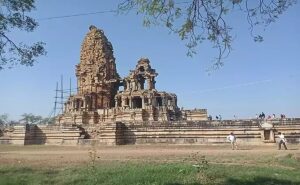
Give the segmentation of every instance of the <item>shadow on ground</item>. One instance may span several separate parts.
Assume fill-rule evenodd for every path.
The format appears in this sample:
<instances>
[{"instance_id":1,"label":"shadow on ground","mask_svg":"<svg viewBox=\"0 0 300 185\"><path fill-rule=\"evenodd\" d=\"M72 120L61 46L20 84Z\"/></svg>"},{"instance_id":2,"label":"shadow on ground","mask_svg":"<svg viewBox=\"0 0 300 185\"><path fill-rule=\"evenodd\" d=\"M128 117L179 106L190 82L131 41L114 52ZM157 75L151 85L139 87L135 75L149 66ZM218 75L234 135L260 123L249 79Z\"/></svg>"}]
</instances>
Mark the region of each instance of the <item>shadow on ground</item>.
<instances>
[{"instance_id":1,"label":"shadow on ground","mask_svg":"<svg viewBox=\"0 0 300 185\"><path fill-rule=\"evenodd\" d=\"M288 180L283 180L274 178L264 177L255 177L255 178L250 180L248 179L233 179L231 178L227 180L224 184L229 185L264 185L300 185L300 182L295 182Z\"/></svg>"},{"instance_id":2,"label":"shadow on ground","mask_svg":"<svg viewBox=\"0 0 300 185\"><path fill-rule=\"evenodd\" d=\"M257 177L255 178L250 180L248 179L236 179L230 178L223 183L220 184L224 185L300 185L300 182L295 182L288 180L283 180L274 178L264 177ZM185 185L187 184L177 183L167 183L164 185ZM191 183L187 185L203 185L205 184L197 183Z\"/></svg>"}]
</instances>

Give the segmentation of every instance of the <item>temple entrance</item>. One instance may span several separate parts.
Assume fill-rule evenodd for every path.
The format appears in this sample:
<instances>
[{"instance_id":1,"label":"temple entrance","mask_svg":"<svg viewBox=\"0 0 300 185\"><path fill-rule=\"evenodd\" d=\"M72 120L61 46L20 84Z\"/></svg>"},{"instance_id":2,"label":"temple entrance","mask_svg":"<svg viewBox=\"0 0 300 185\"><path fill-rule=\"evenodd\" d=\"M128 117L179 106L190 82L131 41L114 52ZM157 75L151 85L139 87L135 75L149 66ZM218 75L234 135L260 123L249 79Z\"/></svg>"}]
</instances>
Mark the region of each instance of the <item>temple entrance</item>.
<instances>
[{"instance_id":1,"label":"temple entrance","mask_svg":"<svg viewBox=\"0 0 300 185\"><path fill-rule=\"evenodd\" d=\"M157 106L162 106L162 98L161 97L158 97L156 98Z\"/></svg>"},{"instance_id":2,"label":"temple entrance","mask_svg":"<svg viewBox=\"0 0 300 185\"><path fill-rule=\"evenodd\" d=\"M262 127L261 133L261 137L263 142L267 143L271 143L275 142L274 132L273 128L273 124L265 122L261 124L261 129Z\"/></svg>"},{"instance_id":3,"label":"temple entrance","mask_svg":"<svg viewBox=\"0 0 300 185\"><path fill-rule=\"evenodd\" d=\"M76 99L76 101L75 110L78 111L81 109L81 100L80 99Z\"/></svg>"},{"instance_id":4,"label":"temple entrance","mask_svg":"<svg viewBox=\"0 0 300 185\"><path fill-rule=\"evenodd\" d=\"M132 100L132 108L142 108L142 101L141 97L134 97Z\"/></svg>"},{"instance_id":5,"label":"temple entrance","mask_svg":"<svg viewBox=\"0 0 300 185\"><path fill-rule=\"evenodd\" d=\"M270 140L270 134L271 136L270 130L264 130L264 140Z\"/></svg>"},{"instance_id":6,"label":"temple entrance","mask_svg":"<svg viewBox=\"0 0 300 185\"><path fill-rule=\"evenodd\" d=\"M138 78L138 86L140 90L143 90L144 89L145 79L143 76L144 75L139 74L137 80Z\"/></svg>"},{"instance_id":7,"label":"temple entrance","mask_svg":"<svg viewBox=\"0 0 300 185\"><path fill-rule=\"evenodd\" d=\"M120 107L122 106L122 102L121 97L118 97L117 100L117 105L115 106Z\"/></svg>"}]
</instances>

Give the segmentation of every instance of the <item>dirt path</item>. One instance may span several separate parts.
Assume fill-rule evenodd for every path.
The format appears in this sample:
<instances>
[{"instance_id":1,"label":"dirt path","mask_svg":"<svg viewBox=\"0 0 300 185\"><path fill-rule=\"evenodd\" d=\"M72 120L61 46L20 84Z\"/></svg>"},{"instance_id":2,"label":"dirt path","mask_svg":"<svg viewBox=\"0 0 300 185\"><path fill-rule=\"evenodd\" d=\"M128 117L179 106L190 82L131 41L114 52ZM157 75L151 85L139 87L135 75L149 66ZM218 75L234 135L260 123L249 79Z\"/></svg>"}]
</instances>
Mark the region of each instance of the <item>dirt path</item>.
<instances>
[{"instance_id":1,"label":"dirt path","mask_svg":"<svg viewBox=\"0 0 300 185\"><path fill-rule=\"evenodd\" d=\"M268 165L275 159L281 156L290 155L300 159L300 154L299 145L290 146L290 150L285 151L283 150L279 151L275 146L243 146L238 150L231 150L229 145L218 145L214 146L200 145L128 145L126 146L105 146L97 147L96 150L97 161L154 161L161 162L182 161L188 158L192 154L199 153L196 155L205 155L207 159L217 163L232 165L244 163L246 165L253 165L257 164ZM88 154L92 151L92 147L66 146L22 146L0 145L0 164L11 165L18 165L43 167L65 167L73 165L87 164L91 159Z\"/></svg>"}]
</instances>

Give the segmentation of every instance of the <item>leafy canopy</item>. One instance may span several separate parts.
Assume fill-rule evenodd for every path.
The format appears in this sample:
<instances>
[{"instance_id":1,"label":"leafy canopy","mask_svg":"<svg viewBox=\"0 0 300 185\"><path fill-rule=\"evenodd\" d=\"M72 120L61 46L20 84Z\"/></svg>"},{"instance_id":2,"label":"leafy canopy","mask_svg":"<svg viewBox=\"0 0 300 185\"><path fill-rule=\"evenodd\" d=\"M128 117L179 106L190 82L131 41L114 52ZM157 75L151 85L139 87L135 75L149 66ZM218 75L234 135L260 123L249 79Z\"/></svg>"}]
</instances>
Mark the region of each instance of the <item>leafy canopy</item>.
<instances>
[{"instance_id":1,"label":"leafy canopy","mask_svg":"<svg viewBox=\"0 0 300 185\"><path fill-rule=\"evenodd\" d=\"M28 66L32 66L36 62L36 58L41 55L45 55L46 53L43 42L39 42L29 45L22 43L17 43L8 35L12 30L17 29L22 31L31 32L37 28L38 24L34 19L25 14L28 13L35 8L34 4L34 0L0 0L0 70L5 68L6 65L10 68L17 64Z\"/></svg>"},{"instance_id":2,"label":"leafy canopy","mask_svg":"<svg viewBox=\"0 0 300 185\"><path fill-rule=\"evenodd\" d=\"M39 122L43 120L42 116L37 116L30 113L23 113L25 114L21 115L22 117L21 121L23 121L27 124L31 124Z\"/></svg>"},{"instance_id":3,"label":"leafy canopy","mask_svg":"<svg viewBox=\"0 0 300 185\"><path fill-rule=\"evenodd\" d=\"M222 59L230 53L233 40L232 33L232 27L228 24L227 15L235 11L240 11L245 17L249 25L251 35L256 42L260 42L263 41L263 37L258 34L254 34L253 30L255 26L261 26L266 27L273 22L285 11L297 1L295 0L259 0L254 1L250 0L193 0L189 1L169 0L126 0L119 4L118 9L120 13L125 13L131 10L133 10L144 16L143 22L144 26L158 25L162 25L169 29L171 33L174 33L178 35L180 39L186 42L187 52L187 56L193 56L196 52L196 47L204 41L209 41L218 52L217 56L214 60L213 67L217 68L223 65Z\"/></svg>"},{"instance_id":4,"label":"leafy canopy","mask_svg":"<svg viewBox=\"0 0 300 185\"><path fill-rule=\"evenodd\" d=\"M0 117L0 127L5 125L8 121L8 114L1 114Z\"/></svg>"}]
</instances>

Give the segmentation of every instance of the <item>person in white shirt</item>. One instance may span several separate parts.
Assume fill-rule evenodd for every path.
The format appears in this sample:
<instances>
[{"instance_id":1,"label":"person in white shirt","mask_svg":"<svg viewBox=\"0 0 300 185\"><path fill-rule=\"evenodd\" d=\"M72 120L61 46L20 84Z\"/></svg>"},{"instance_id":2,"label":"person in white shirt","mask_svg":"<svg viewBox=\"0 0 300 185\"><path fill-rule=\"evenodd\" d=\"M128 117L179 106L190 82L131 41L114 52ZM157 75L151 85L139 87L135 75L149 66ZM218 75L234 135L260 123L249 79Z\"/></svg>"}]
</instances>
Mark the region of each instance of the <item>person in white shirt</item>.
<instances>
[{"instance_id":1,"label":"person in white shirt","mask_svg":"<svg viewBox=\"0 0 300 185\"><path fill-rule=\"evenodd\" d=\"M236 137L233 133L232 131L230 134L230 135L227 136L227 140L231 142L232 150L237 149Z\"/></svg>"},{"instance_id":2,"label":"person in white shirt","mask_svg":"<svg viewBox=\"0 0 300 185\"><path fill-rule=\"evenodd\" d=\"M286 144L286 140L284 134L280 132L278 133L279 135L279 142L278 149L281 150L281 145L282 143L285 149L286 151L287 149Z\"/></svg>"}]
</instances>

